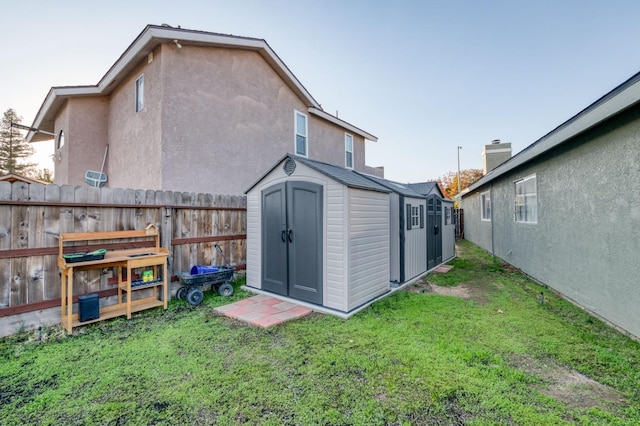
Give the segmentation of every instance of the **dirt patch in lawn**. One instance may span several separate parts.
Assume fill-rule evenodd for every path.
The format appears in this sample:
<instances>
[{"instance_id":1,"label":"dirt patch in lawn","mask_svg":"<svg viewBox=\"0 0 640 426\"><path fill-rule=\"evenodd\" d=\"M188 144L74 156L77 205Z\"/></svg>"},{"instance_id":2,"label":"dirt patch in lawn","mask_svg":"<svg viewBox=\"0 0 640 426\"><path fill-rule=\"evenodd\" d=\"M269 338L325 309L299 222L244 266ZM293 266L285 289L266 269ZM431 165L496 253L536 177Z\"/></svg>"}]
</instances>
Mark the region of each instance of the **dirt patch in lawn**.
<instances>
[{"instance_id":1,"label":"dirt patch in lawn","mask_svg":"<svg viewBox=\"0 0 640 426\"><path fill-rule=\"evenodd\" d=\"M534 386L536 390L561 402L572 408L605 408L610 409L615 405L619 406L626 403L624 397L617 391L590 378L579 372L557 364L552 361L544 361L533 358L527 355L522 355L512 359L511 364L516 368L541 379L542 384Z\"/></svg>"},{"instance_id":2,"label":"dirt patch in lawn","mask_svg":"<svg viewBox=\"0 0 640 426\"><path fill-rule=\"evenodd\" d=\"M455 297L467 300L472 300L481 305L485 305L487 302L486 292L490 290L481 285L476 285L470 282L461 283L455 286L439 286L429 281L427 277L424 277L406 288L407 291L418 293L429 293Z\"/></svg>"}]
</instances>

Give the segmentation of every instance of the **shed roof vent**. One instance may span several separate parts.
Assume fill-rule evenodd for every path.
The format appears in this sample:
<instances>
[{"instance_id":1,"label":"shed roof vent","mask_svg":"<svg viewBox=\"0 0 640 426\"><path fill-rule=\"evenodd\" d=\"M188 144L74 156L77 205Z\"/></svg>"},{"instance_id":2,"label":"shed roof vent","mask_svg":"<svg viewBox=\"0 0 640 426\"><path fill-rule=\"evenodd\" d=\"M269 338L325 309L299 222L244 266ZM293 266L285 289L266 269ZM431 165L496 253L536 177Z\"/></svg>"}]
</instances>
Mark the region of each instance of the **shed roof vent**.
<instances>
[{"instance_id":1,"label":"shed roof vent","mask_svg":"<svg viewBox=\"0 0 640 426\"><path fill-rule=\"evenodd\" d=\"M285 162L283 166L284 171L287 176L291 176L295 170L296 166L295 162L292 158L288 158Z\"/></svg>"}]
</instances>

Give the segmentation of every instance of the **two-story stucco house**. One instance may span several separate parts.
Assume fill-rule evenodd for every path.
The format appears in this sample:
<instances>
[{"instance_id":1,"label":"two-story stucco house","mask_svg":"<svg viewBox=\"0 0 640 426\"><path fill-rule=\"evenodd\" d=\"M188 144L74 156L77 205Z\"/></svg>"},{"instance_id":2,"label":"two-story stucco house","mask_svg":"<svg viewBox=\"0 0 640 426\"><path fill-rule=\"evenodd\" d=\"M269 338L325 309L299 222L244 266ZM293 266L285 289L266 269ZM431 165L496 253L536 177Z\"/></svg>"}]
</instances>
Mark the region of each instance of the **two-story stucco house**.
<instances>
[{"instance_id":1,"label":"two-story stucco house","mask_svg":"<svg viewBox=\"0 0 640 426\"><path fill-rule=\"evenodd\" d=\"M55 184L84 185L86 171L103 171L108 177L107 186L234 194L242 194L260 174L286 153L290 153L382 177L383 169L365 166L365 140L376 141L376 137L326 112L264 40L162 26L148 25L95 86L52 87L31 126L55 134ZM44 133L30 132L26 138L30 142L52 139Z\"/></svg>"}]
</instances>

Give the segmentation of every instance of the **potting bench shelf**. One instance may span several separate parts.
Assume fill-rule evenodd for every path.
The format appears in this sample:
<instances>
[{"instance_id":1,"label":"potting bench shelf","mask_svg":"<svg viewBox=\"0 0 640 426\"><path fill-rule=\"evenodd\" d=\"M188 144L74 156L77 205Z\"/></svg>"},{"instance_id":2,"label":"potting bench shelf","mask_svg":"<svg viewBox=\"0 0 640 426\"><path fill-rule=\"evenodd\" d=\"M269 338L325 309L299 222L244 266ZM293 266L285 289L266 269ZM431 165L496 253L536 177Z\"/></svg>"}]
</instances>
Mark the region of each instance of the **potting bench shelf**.
<instances>
[{"instance_id":1,"label":"potting bench shelf","mask_svg":"<svg viewBox=\"0 0 640 426\"><path fill-rule=\"evenodd\" d=\"M159 246L159 233L153 224L143 230L79 233L64 233L60 235L58 265L61 272L61 322L68 334L72 333L73 327L125 315L131 319L131 313L160 306L166 309L168 300L167 267L168 250ZM75 272L86 270L114 268L118 278L117 304L100 308L99 318L80 322L78 313L73 313L73 276ZM100 241L122 242L128 239L153 239L154 246L130 249L107 250L102 258L91 253L86 257L93 260L81 261L82 257L65 255L64 251L69 251L69 243ZM133 270L144 268L150 273L148 281L133 280ZM132 292L146 289L153 289L152 295L134 300ZM80 250L84 246L73 246L71 250Z\"/></svg>"}]
</instances>

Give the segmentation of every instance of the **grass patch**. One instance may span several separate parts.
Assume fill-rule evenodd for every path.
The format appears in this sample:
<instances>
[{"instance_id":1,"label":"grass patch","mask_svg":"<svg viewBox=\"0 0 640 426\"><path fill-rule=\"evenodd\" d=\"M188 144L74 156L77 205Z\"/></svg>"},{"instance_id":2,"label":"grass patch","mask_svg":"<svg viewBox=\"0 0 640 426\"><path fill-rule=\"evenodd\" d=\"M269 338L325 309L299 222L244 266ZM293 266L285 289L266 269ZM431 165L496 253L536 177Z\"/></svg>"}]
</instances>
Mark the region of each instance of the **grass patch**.
<instances>
[{"instance_id":1,"label":"grass patch","mask_svg":"<svg viewBox=\"0 0 640 426\"><path fill-rule=\"evenodd\" d=\"M222 424L378 425L487 424L640 424L640 345L598 321L495 260L471 244L462 243L455 265L449 285L459 282L483 292L484 303L428 293L399 292L376 303L349 320L317 314L265 330L215 315L212 308L230 302L208 291L201 306L192 308L183 301L172 301L166 313L156 309L136 314L131 320L115 319L79 328L75 335L65 338L58 327L43 330L44 339L38 343L33 333L22 333L0 340L0 422L4 425L41 424ZM586 379L579 390L558 386L562 382L568 386L568 377L584 377L599 385L586 393ZM233 299L245 298L249 294L236 287ZM538 294L545 290L545 304L539 304ZM567 394L579 395L580 401L563 397Z\"/></svg>"}]
</instances>

